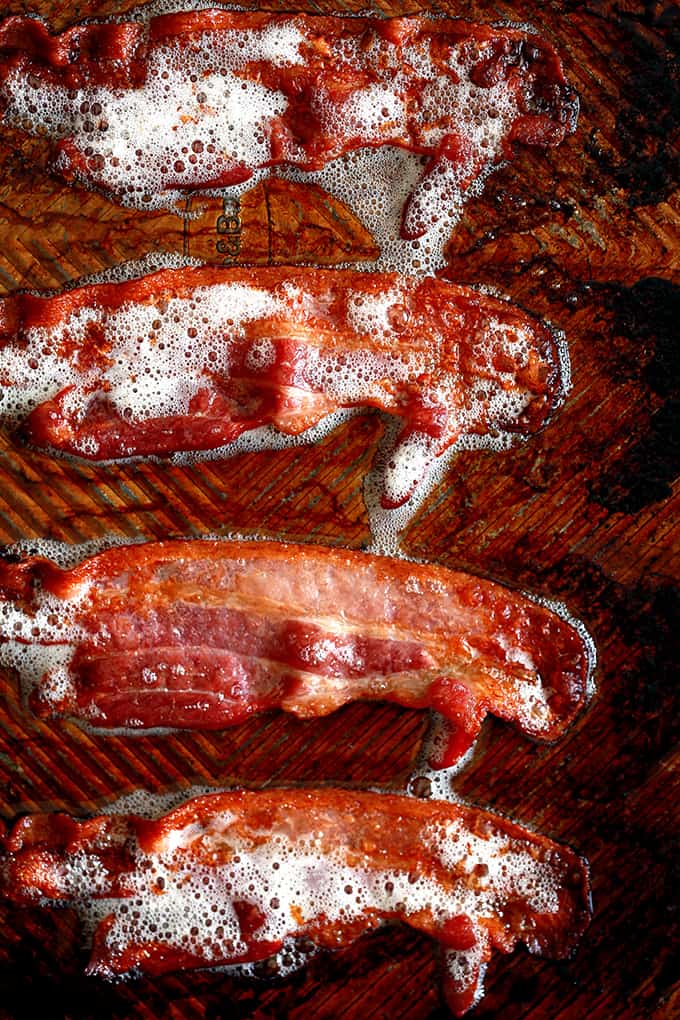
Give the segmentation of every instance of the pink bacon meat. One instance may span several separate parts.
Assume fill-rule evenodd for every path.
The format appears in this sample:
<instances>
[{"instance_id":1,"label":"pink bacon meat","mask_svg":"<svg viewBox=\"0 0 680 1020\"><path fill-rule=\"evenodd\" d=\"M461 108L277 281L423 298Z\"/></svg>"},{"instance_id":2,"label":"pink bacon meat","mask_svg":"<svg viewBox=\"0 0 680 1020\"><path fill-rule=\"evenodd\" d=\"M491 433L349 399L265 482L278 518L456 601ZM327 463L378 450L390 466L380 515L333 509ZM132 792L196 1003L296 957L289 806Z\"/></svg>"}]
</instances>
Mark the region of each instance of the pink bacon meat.
<instances>
[{"instance_id":1,"label":"pink bacon meat","mask_svg":"<svg viewBox=\"0 0 680 1020\"><path fill-rule=\"evenodd\" d=\"M430 158L403 211L402 237L420 237L438 217L437 208L465 190L485 168L512 156L515 143L546 147L558 145L575 126L579 104L552 46L530 29L510 25L494 27L455 20L357 18L204 10L163 15L143 21L78 25L56 37L38 20L13 16L0 26L0 103L6 123L34 134L46 134L54 144L53 166L60 174L106 191L122 202L138 204L153 194L242 183L257 170L285 164L312 171L359 147L396 146Z\"/></svg>"},{"instance_id":2,"label":"pink bacon meat","mask_svg":"<svg viewBox=\"0 0 680 1020\"><path fill-rule=\"evenodd\" d=\"M588 923L590 910L587 865L573 851L492 813L458 804L324 788L217 793L190 800L157 821L111 814L80 822L66 815L33 815L20 820L4 839L0 859L0 893L27 906L49 900L71 902L90 922L98 920L88 972L112 978L135 969L153 975L173 970L254 961L271 956L293 937L305 937L320 947L339 948L384 923L402 922L435 938L442 946L445 1000L454 1015L460 1016L481 997L484 968L494 949L508 953L521 941L534 953L560 958L571 954Z\"/></svg>"},{"instance_id":3,"label":"pink bacon meat","mask_svg":"<svg viewBox=\"0 0 680 1020\"><path fill-rule=\"evenodd\" d=\"M325 715L353 700L383 700L418 709L433 708L448 720L451 732L436 764L441 768L455 763L472 745L487 711L512 722L531 737L549 742L562 734L586 700L591 660L588 639L573 625L545 607L494 583L443 568L337 549L270 542L227 542L201 540L152 543L111 549L67 571L40 557L0 566L0 607L4 612L4 639L18 654L14 662L37 681L30 704L40 714L68 714L99 727L165 727L223 728L264 710L278 708L305 718ZM35 652L45 648L44 665L35 666ZM54 665L55 646L62 646L58 666Z\"/></svg>"},{"instance_id":4,"label":"pink bacon meat","mask_svg":"<svg viewBox=\"0 0 680 1020\"><path fill-rule=\"evenodd\" d=\"M90 285L45 298L22 293L0 300L0 417L23 424L23 435L34 444L97 460L213 449L267 424L288 435L299 435L340 408L377 407L404 421L391 461L398 469L385 474L381 499L386 508L404 504L434 459L463 436L485 436L498 430L526 435L540 429L564 394L559 350L551 328L505 301L434 278L335 270L272 268L227 270L207 267L163 271L123 283Z\"/></svg>"}]
</instances>

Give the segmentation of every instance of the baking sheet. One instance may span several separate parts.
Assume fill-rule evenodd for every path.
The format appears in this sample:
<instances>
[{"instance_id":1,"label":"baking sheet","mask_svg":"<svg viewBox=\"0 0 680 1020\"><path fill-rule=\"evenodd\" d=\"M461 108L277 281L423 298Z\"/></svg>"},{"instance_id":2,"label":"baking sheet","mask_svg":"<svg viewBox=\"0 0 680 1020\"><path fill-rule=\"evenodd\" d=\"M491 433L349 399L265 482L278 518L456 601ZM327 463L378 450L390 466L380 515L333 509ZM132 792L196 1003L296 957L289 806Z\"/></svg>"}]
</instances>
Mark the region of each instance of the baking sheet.
<instances>
[{"instance_id":1,"label":"baking sheet","mask_svg":"<svg viewBox=\"0 0 680 1020\"><path fill-rule=\"evenodd\" d=\"M570 843L591 861L595 916L575 959L558 965L520 952L493 961L476 1018L667 1020L680 1014L680 992L670 953L677 914L677 700L674 670L678 610L677 437L678 222L678 45L680 13L676 5L627 3L442 3L429 9L490 20L530 21L555 43L582 98L576 135L548 154L523 151L515 163L491 177L482 196L469 204L448 250L451 275L461 282L490 284L565 330L571 350L574 387L568 402L543 434L505 453L461 452L447 478L429 497L404 535L404 551L562 600L589 626L599 648L598 693L590 709L557 746L540 748L498 722L487 721L473 761L455 782L458 794ZM378 417L360 417L339 428L319 445L182 466L137 463L99 467L50 458L0 438L0 542L47 537L74 543L111 534L138 539L238 531L361 548L370 538L360 487L382 432ZM68 722L44 723L25 714L11 681L5 681L0 706L0 799L3 818L40 808L92 812L139 786L160 792L197 783L348 782L399 789L412 768L426 725L421 715L391 706L353 705L324 720L304 722L277 715L257 719L224 733L127 738L87 734ZM110 986L82 976L85 959L74 917L67 911L39 912L3 907L0 946L0 1015L4 1017L313 1018L320 1020L432 1020L442 1016L434 945L409 930L382 931L279 982L240 982L219 973L183 974ZM320 256L327 262L370 254L371 240L351 216L320 193L300 207L278 184L261 186L243 198L235 225L218 199L197 220L118 209L100 196L69 188L41 171L41 146L8 136L0 144L0 293L23 287L53 287L157 249L246 262ZM41 12L57 29L82 16L125 11L132 3L6 3L2 13ZM376 13L412 13L418 5L372 4ZM321 3L297 9L332 11Z\"/></svg>"}]
</instances>

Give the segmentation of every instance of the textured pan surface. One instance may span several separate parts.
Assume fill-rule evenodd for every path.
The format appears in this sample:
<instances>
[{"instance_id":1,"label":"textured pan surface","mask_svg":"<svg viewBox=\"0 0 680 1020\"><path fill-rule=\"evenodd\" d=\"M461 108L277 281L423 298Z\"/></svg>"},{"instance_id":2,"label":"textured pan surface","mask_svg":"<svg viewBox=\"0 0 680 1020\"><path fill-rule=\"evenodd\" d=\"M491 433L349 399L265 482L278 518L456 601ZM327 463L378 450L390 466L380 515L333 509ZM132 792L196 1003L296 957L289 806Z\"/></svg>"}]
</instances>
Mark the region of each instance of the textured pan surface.
<instances>
[{"instance_id":1,"label":"textured pan surface","mask_svg":"<svg viewBox=\"0 0 680 1020\"><path fill-rule=\"evenodd\" d=\"M476 1017L537 1020L669 1020L680 1012L680 997L669 949L674 927L672 856L677 828L677 681L672 661L678 600L677 448L672 433L679 397L674 353L680 316L678 246L677 84L680 14L673 4L537 2L465 4L466 17L531 21L555 44L582 99L577 132L554 152L522 152L513 165L491 177L482 196L469 204L448 252L456 281L497 285L514 300L562 327L569 337L575 386L565 406L542 435L506 453L465 452L407 530L408 553L564 600L594 633L600 657L599 695L565 739L552 748L532 745L508 727L487 722L473 762L455 783L459 794L569 843L591 860L595 918L574 960L560 966L519 953L493 963ZM360 485L382 432L378 417L359 417L318 445L184 467L136 464L98 467L51 459L0 439L0 541L48 537L74 542L107 534L155 538L239 531L359 547L369 538ZM394 707L353 705L321 721L300 722L282 716L260 717L223 735L188 733L135 740L89 735L68 722L44 723L25 714L9 681L0 702L0 794L4 819L29 810L93 811L140 785L160 791L196 784L348 781L399 789L412 766L426 724L418 714ZM82 975L85 959L75 921L67 911L43 913L3 908L0 954L0 1015L14 1019L39 1015L47 996L51 1017L246 1018L253 1020L433 1020L442 1016L432 944L408 931L385 930L278 983L237 982L220 974L179 975L111 987ZM285 251L327 262L371 252L371 238L351 216L318 192L304 202L292 186L271 182L243 197L239 222L218 202L198 221L129 212L41 173L39 149L16 138L0 146L0 288L49 287L158 248L221 259L240 247L239 260L281 260ZM3 13L41 12L58 28L77 17L125 10L125 4L10 1ZM374 10L398 14L414 8L386 4Z\"/></svg>"}]
</instances>

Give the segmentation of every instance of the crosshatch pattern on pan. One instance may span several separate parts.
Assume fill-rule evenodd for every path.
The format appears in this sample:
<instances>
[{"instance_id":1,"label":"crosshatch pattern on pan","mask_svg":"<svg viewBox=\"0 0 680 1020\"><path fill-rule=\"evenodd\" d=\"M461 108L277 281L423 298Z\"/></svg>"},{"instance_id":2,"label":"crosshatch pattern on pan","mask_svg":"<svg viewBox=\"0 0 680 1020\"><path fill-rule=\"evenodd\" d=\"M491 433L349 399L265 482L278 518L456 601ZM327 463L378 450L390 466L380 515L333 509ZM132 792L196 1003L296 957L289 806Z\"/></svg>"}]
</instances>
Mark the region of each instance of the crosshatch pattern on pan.
<instances>
[{"instance_id":1,"label":"crosshatch pattern on pan","mask_svg":"<svg viewBox=\"0 0 680 1020\"><path fill-rule=\"evenodd\" d=\"M591 858L596 916L574 960L559 966L521 953L494 962L477 1016L540 1020L585 1016L666 1020L680 1009L669 949L673 915L673 772L677 762L671 619L677 611L677 452L672 445L672 420L678 397L673 335L678 322L678 197L672 143L678 99L672 67L678 49L679 16L672 4L555 3L471 3L467 17L531 21L555 44L583 101L577 133L555 152L523 152L515 164L491 176L481 197L468 204L448 250L452 277L461 282L491 284L566 330L572 355L574 388L567 404L542 435L505 453L464 452L412 522L403 540L406 553L493 577L506 584L563 599L595 634L600 657L599 693L590 710L556 747L532 746L501 723L487 722L473 762L456 782L457 792L567 842ZM370 416L345 424L319 445L183 467L148 464L97 467L54 460L0 439L0 539L47 537L73 542L112 534L147 538L238 531L361 547L369 538L360 485L380 438L381 422ZM269 716L225 734L179 734L128 741L85 734L68 722L48 724L25 716L9 681L0 706L0 786L4 819L38 807L90 812L140 785L161 791L194 783L336 781L400 788L411 770L426 725L422 716L390 706L351 706L319 723ZM325 955L281 983L245 983L217 974L185 974L111 987L81 976L84 960L74 919L67 912L35 913L3 908L5 938L0 949L3 1016L32 1016L48 994L53 1016L282 1017L433 1019L441 1015L432 945L408 931L386 930L336 955ZM328 260L370 252L371 240L347 213L319 194L303 211L274 185L257 187L240 203L238 231L217 230L218 208L199 230L177 217L131 213L41 173L37 149L14 138L0 154L0 287L52 287L150 250L167 248L207 257L220 240L239 235L239 261L281 261L293 235L299 260L323 248ZM132 4L8 3L6 13L43 12L57 29L79 17L128 10ZM406 6L375 6L376 13L405 13Z\"/></svg>"}]
</instances>

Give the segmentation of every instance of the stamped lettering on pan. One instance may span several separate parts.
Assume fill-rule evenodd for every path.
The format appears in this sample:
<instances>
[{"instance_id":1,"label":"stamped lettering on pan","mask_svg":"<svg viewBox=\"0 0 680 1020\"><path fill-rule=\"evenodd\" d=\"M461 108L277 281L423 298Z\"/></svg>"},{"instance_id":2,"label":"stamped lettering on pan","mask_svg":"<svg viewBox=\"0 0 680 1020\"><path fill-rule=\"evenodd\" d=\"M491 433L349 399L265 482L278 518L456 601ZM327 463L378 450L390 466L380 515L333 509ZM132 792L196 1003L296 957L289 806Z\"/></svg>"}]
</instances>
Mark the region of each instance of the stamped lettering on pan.
<instances>
[{"instance_id":1,"label":"stamped lettering on pan","mask_svg":"<svg viewBox=\"0 0 680 1020\"><path fill-rule=\"evenodd\" d=\"M216 223L216 229L218 236L216 247L218 254L222 257L221 264L225 266L232 266L237 262L241 249L241 229L240 204L239 199L226 196L222 200L222 212L218 217Z\"/></svg>"},{"instance_id":2,"label":"stamped lettering on pan","mask_svg":"<svg viewBox=\"0 0 680 1020\"><path fill-rule=\"evenodd\" d=\"M580 102L552 45L525 25L479 25L458 19L335 17L264 12L190 9L140 20L78 24L57 35L35 18L11 17L0 23L0 125L44 139L50 150L49 168L67 180L102 192L120 204L141 209L174 208L189 194L204 189L247 189L274 173L314 182L350 207L374 237L381 252L380 268L415 273L444 264L444 246L468 199L478 193L489 173L526 146L548 149L560 145L575 129ZM235 244L225 239L223 255L233 259Z\"/></svg>"}]
</instances>

